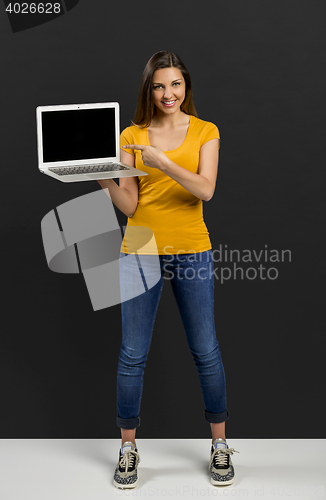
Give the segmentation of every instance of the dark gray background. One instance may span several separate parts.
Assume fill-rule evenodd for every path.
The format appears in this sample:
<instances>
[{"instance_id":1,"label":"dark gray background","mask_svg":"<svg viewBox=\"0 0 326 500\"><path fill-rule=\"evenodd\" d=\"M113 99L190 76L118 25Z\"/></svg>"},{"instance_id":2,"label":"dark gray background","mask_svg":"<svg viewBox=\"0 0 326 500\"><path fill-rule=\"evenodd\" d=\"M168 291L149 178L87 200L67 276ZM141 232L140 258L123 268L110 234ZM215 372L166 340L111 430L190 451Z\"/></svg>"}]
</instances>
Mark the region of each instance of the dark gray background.
<instances>
[{"instance_id":1,"label":"dark gray background","mask_svg":"<svg viewBox=\"0 0 326 500\"><path fill-rule=\"evenodd\" d=\"M235 438L325 438L324 391L324 296L325 198L324 133L325 102L324 25L326 6L323 1L277 0L194 2L180 0L173 4L158 4L149 0L120 2L81 0L76 7L56 20L13 34L4 10L0 14L1 86L1 141L2 317L0 363L0 438L112 438L120 436L115 423L115 382L121 334L120 306L93 312L82 275L55 274L48 269L43 248L40 223L45 214L58 205L99 188L96 182L67 185L40 174L37 167L35 109L38 105L108 101L118 101L121 106L121 129L129 125L134 113L142 71L149 57L158 50L172 50L178 53L192 75L195 102L200 118L213 122L220 128L221 140L219 176L214 198L203 206L213 248L260 250L264 249L291 250L292 262L264 264L279 269L277 280L231 279L223 284L216 280L216 326L226 373L229 413L227 436ZM210 436L209 424L203 418L204 409L199 382L169 283L165 283L144 380L139 437L200 438ZM116 210L121 225L127 219Z\"/></svg>"}]
</instances>

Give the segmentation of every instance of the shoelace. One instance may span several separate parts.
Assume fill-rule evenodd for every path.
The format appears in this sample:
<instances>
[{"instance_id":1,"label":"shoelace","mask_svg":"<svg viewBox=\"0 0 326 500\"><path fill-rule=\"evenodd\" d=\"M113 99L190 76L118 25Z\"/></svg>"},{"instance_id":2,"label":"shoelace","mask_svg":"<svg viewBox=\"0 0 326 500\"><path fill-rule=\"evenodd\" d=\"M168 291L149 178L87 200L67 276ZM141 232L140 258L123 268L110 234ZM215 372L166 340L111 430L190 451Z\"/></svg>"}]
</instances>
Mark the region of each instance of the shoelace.
<instances>
[{"instance_id":1,"label":"shoelace","mask_svg":"<svg viewBox=\"0 0 326 500\"><path fill-rule=\"evenodd\" d=\"M211 470L211 466L213 461L218 465L227 465L228 455L232 455L234 452L239 453L238 451L237 451L233 448L228 448L222 449L218 448L214 450L214 451L211 455L209 466L209 471Z\"/></svg>"},{"instance_id":2,"label":"shoelace","mask_svg":"<svg viewBox=\"0 0 326 500\"><path fill-rule=\"evenodd\" d=\"M122 468L125 468L125 472L127 473L130 466L133 467L135 462L139 463L140 459L138 452L132 450L124 453L121 457L119 462Z\"/></svg>"}]
</instances>

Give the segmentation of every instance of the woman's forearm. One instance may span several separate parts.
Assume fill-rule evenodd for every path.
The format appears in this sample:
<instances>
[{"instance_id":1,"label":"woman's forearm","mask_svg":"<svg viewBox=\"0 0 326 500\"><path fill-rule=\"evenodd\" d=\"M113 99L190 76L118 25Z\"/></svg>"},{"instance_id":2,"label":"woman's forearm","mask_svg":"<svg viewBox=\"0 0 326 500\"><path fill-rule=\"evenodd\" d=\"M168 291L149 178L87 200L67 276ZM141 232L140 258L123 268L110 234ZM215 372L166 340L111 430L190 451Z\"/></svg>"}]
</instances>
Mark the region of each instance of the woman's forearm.
<instances>
[{"instance_id":1,"label":"woman's forearm","mask_svg":"<svg viewBox=\"0 0 326 500\"><path fill-rule=\"evenodd\" d=\"M110 197L112 201L120 211L124 213L128 217L132 217L137 207L138 203L138 199L134 196L126 189L121 187L112 179L107 179L103 180L98 180L98 182L103 189L108 189Z\"/></svg>"},{"instance_id":2,"label":"woman's forearm","mask_svg":"<svg viewBox=\"0 0 326 500\"><path fill-rule=\"evenodd\" d=\"M168 158L168 157L161 148L157 146L133 144L124 145L123 148L127 149L140 150L144 165L153 168L157 168L173 179L193 195L202 200L209 201L213 196L215 189L217 175L218 161L218 152L219 140L215 138L201 145L200 152L199 163L198 168L199 174L190 171L178 165Z\"/></svg>"},{"instance_id":3,"label":"woman's forearm","mask_svg":"<svg viewBox=\"0 0 326 500\"><path fill-rule=\"evenodd\" d=\"M181 167L175 163L171 160L167 158L160 170L166 174L177 182L188 191L192 194L200 199L205 201L209 201L212 197L214 193L215 189L215 185L207 179L201 175L191 172Z\"/></svg>"}]
</instances>

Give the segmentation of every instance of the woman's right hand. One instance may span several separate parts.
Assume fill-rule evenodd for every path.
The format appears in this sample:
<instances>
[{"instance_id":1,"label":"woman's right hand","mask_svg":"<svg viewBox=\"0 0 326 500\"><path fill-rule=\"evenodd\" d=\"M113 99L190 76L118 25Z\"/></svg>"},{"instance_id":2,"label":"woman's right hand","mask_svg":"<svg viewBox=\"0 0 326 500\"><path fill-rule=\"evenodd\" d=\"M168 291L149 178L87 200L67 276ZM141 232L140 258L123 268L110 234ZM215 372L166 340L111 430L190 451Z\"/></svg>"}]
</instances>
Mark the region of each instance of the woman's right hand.
<instances>
[{"instance_id":1,"label":"woman's right hand","mask_svg":"<svg viewBox=\"0 0 326 500\"><path fill-rule=\"evenodd\" d=\"M138 176L132 177L123 177L119 178L119 185L112 179L99 179L97 181L103 189L107 189L110 197L113 202L117 207L122 212L129 218L133 216L137 208L138 202ZM131 167L134 167L134 156L121 150L121 161Z\"/></svg>"}]
</instances>

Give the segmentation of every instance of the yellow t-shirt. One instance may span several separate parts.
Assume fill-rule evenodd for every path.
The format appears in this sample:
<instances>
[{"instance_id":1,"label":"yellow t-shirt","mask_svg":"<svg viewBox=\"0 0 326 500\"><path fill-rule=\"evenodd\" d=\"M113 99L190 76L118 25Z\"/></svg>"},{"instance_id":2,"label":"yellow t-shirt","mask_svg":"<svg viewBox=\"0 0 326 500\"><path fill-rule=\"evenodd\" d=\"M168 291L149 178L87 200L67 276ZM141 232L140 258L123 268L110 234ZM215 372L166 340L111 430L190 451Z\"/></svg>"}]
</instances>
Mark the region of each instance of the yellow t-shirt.
<instances>
[{"instance_id":1,"label":"yellow t-shirt","mask_svg":"<svg viewBox=\"0 0 326 500\"><path fill-rule=\"evenodd\" d=\"M203 218L203 210L202 201L184 188L170 177L158 169L145 166L142 161L141 151L137 150L126 149L125 151L135 156L135 167L149 174L139 177L139 199L137 208L132 218L128 218L127 228L121 250L126 253L155 254L169 254L202 252L212 248L208 231ZM181 146L165 153L174 163L194 173L198 173L200 147L205 143L215 138L220 139L218 128L212 123L201 120L190 114L190 120L186 137ZM128 144L150 145L148 134L148 128L141 128L134 125L123 130L120 137L120 146ZM150 239L151 231L155 234L155 241Z\"/></svg>"}]
</instances>

